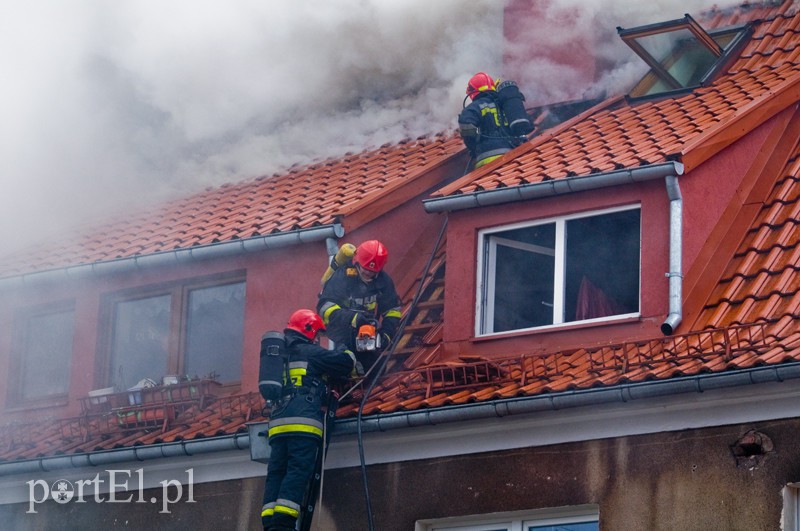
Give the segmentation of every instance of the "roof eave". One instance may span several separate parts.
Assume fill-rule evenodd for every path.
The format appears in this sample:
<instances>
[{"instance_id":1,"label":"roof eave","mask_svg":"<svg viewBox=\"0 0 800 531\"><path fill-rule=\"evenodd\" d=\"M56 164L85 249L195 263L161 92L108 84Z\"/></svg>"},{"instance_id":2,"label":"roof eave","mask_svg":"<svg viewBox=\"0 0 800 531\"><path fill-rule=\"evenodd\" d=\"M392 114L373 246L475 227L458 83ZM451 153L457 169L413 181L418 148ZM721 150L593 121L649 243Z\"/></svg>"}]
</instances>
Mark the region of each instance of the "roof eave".
<instances>
[{"instance_id":1,"label":"roof eave","mask_svg":"<svg viewBox=\"0 0 800 531\"><path fill-rule=\"evenodd\" d=\"M663 380L637 382L604 387L541 394L537 395L385 414L373 414L362 417L360 427L358 418L336 419L335 436L402 429L549 411L554 411L583 406L610 404L665 396L704 392L718 389L744 387L757 384L779 383L800 378L800 361L717 373L706 373ZM0 476L35 473L52 470L107 465L116 463L188 456L205 453L247 449L251 446L251 434L260 430L267 422L250 423L248 432L195 440L135 446L80 454L51 456L15 461L0 462Z\"/></svg>"},{"instance_id":2,"label":"roof eave","mask_svg":"<svg viewBox=\"0 0 800 531\"><path fill-rule=\"evenodd\" d=\"M512 187L508 187L428 199L423 201L425 209L429 213L460 210L523 201L627 184L680 175L684 174L684 167L682 163L675 161L634 168L568 178L556 179Z\"/></svg>"},{"instance_id":3,"label":"roof eave","mask_svg":"<svg viewBox=\"0 0 800 531\"><path fill-rule=\"evenodd\" d=\"M705 373L662 380L637 382L604 387L541 394L533 396L521 397L384 414L373 414L362 417L360 427L358 418L339 419L336 423L336 434L355 434L359 432L381 432L395 429L439 424L485 418L503 417L508 415L558 410L574 407L622 402L629 402L633 400L682 394L703 392L716 389L742 387L754 384L779 382L800 378L800 361L782 364L742 369L717 373Z\"/></svg>"},{"instance_id":4,"label":"roof eave","mask_svg":"<svg viewBox=\"0 0 800 531\"><path fill-rule=\"evenodd\" d=\"M122 273L162 266L181 265L192 262L281 248L293 245L322 241L328 238L341 238L344 234L344 228L338 221L331 224L302 229L216 243L128 257L111 260L88 263L21 274L0 279L0 289L15 287L46 281L59 281L80 278L95 274L109 274Z\"/></svg>"}]
</instances>

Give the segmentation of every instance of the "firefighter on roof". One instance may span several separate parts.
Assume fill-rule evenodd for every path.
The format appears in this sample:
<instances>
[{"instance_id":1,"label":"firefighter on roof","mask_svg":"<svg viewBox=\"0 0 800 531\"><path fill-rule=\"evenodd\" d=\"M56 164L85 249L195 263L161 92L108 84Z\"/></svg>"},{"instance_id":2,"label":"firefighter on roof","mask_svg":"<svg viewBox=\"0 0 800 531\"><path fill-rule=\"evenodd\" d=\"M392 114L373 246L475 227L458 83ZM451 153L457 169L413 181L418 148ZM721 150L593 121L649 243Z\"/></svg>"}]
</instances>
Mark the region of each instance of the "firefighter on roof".
<instances>
[{"instance_id":1,"label":"firefighter on roof","mask_svg":"<svg viewBox=\"0 0 800 531\"><path fill-rule=\"evenodd\" d=\"M360 244L349 262L338 268L324 285L320 294L317 309L328 329L328 337L338 345L343 344L349 349L355 352L365 371L369 369L380 354L379 350L389 345L398 327L401 316L400 304L393 281L383 269L388 259L388 252L385 246L377 240L369 240ZM375 349L359 349L358 332L365 326L375 325L379 347Z\"/></svg>"},{"instance_id":2,"label":"firefighter on roof","mask_svg":"<svg viewBox=\"0 0 800 531\"><path fill-rule=\"evenodd\" d=\"M349 377L355 368L355 355L343 347L336 350L329 350L315 344L319 333L326 331L321 317L310 309L299 309L291 315L282 335L274 332L265 334L261 347L262 367L266 366L262 359L269 357L270 347L275 345L275 337L279 338L280 347L275 350L285 349L287 378L272 374L261 374L259 386L266 398L272 401L272 397L262 389L277 379L283 380L281 397L274 405L270 414L268 431L270 454L261 515L264 530L294 530L302 509L303 498L310 486L317 461L317 455L322 449L325 413L322 407L328 404L329 392L328 380Z\"/></svg>"},{"instance_id":3,"label":"firefighter on roof","mask_svg":"<svg viewBox=\"0 0 800 531\"><path fill-rule=\"evenodd\" d=\"M527 136L534 128L530 117L524 107L524 99L515 82L508 80L495 82L487 73L479 72L469 80L466 91L467 96L473 101L463 109L458 118L459 132L475 164L474 168L478 168L496 159L525 141Z\"/></svg>"}]
</instances>

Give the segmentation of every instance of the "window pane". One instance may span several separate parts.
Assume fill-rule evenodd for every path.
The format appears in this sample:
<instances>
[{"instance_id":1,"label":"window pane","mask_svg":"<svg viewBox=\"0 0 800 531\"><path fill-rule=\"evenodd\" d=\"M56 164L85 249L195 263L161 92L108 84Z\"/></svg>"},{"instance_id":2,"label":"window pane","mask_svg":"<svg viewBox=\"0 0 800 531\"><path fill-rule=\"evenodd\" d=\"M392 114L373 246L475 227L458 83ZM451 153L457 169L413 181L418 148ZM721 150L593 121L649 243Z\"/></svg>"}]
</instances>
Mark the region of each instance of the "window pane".
<instances>
[{"instance_id":1,"label":"window pane","mask_svg":"<svg viewBox=\"0 0 800 531\"><path fill-rule=\"evenodd\" d=\"M640 211L636 209L567 221L565 299L565 322L639 312L640 230Z\"/></svg>"},{"instance_id":2,"label":"window pane","mask_svg":"<svg viewBox=\"0 0 800 531\"><path fill-rule=\"evenodd\" d=\"M599 526L598 522L585 522L583 523L564 523L555 525L535 526L530 526L526 528L529 531L599 531Z\"/></svg>"},{"instance_id":3,"label":"window pane","mask_svg":"<svg viewBox=\"0 0 800 531\"><path fill-rule=\"evenodd\" d=\"M640 290L640 208L559 221L493 233L486 237L485 292L482 296L481 333L493 333L566 323L639 312Z\"/></svg>"},{"instance_id":4,"label":"window pane","mask_svg":"<svg viewBox=\"0 0 800 531\"><path fill-rule=\"evenodd\" d=\"M168 370L168 349L171 301L171 295L162 295L149 298L120 302L115 305L112 348L110 360L110 383L122 390L132 387L145 378L150 378L159 383Z\"/></svg>"},{"instance_id":5,"label":"window pane","mask_svg":"<svg viewBox=\"0 0 800 531\"><path fill-rule=\"evenodd\" d=\"M237 381L241 380L241 363L243 348L243 331L245 287L244 282L193 290L189 292L187 326L187 342L185 358L185 373L191 376L206 376L215 372L222 382Z\"/></svg>"},{"instance_id":6,"label":"window pane","mask_svg":"<svg viewBox=\"0 0 800 531\"><path fill-rule=\"evenodd\" d=\"M493 240L496 244L494 299L494 332L498 332L553 324L553 315L555 224L547 224L509 231L498 234Z\"/></svg>"},{"instance_id":7,"label":"window pane","mask_svg":"<svg viewBox=\"0 0 800 531\"><path fill-rule=\"evenodd\" d=\"M19 399L23 401L67 394L68 391L74 329L74 311L67 311L32 316L26 322L24 334L24 345L21 353L19 381L15 384L20 386Z\"/></svg>"},{"instance_id":8,"label":"window pane","mask_svg":"<svg viewBox=\"0 0 800 531\"><path fill-rule=\"evenodd\" d=\"M687 29L681 29L666 33L662 33L641 37L637 40L649 54L653 57L684 87L692 86L698 84L703 77L717 60L716 56L706 47Z\"/></svg>"}]
</instances>

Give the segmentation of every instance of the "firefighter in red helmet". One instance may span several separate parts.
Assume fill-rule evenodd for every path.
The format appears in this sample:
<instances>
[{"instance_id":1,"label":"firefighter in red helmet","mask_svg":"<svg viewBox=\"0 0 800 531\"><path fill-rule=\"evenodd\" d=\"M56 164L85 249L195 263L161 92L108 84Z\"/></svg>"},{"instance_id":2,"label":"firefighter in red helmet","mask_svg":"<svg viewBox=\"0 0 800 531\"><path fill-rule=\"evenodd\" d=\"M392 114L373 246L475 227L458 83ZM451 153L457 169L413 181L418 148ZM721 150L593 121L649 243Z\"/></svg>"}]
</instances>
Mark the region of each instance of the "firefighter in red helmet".
<instances>
[{"instance_id":1,"label":"firefighter in red helmet","mask_svg":"<svg viewBox=\"0 0 800 531\"><path fill-rule=\"evenodd\" d=\"M496 81L486 72L480 72L471 77L467 85L466 94L471 101L458 116L459 132L463 141L475 163L474 167L478 168L498 158L526 140L526 135L533 131L532 120L523 106L524 98L514 81Z\"/></svg>"},{"instance_id":2,"label":"firefighter in red helmet","mask_svg":"<svg viewBox=\"0 0 800 531\"><path fill-rule=\"evenodd\" d=\"M331 277L324 285L319 297L317 308L328 330L328 337L337 344L344 344L355 353L364 370L368 370L378 358L380 351L359 349L357 342L357 334L364 324L375 323L381 348L388 346L397 330L401 316L400 302L392 279L384 270L388 257L388 250L379 240L369 240L358 245L350 263L337 269Z\"/></svg>"},{"instance_id":3,"label":"firefighter in red helmet","mask_svg":"<svg viewBox=\"0 0 800 531\"><path fill-rule=\"evenodd\" d=\"M325 326L320 316L310 309L299 309L291 315L284 330L285 344L288 360L289 381L284 384L285 397L271 409L268 431L270 454L262 508L262 524L265 530L294 530L302 509L303 497L312 481L318 453L322 448L324 417L323 406L328 404L329 380L348 378L355 367L355 355L343 347L331 351L315 344L319 334L325 332Z\"/></svg>"}]
</instances>

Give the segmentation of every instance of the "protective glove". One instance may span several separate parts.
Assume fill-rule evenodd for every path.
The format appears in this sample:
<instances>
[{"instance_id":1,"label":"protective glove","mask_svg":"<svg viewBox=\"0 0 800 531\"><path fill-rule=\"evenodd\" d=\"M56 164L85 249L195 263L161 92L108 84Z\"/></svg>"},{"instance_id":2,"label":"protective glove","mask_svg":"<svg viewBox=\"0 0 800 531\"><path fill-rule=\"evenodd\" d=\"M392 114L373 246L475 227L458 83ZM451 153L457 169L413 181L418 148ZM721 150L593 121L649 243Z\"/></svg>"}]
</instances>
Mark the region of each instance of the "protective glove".
<instances>
[{"instance_id":1,"label":"protective glove","mask_svg":"<svg viewBox=\"0 0 800 531\"><path fill-rule=\"evenodd\" d=\"M389 334L383 331L382 328L378 328L377 332L379 336L381 341L380 346L381 344L381 349L387 349L391 343L392 338Z\"/></svg>"},{"instance_id":2,"label":"protective glove","mask_svg":"<svg viewBox=\"0 0 800 531\"><path fill-rule=\"evenodd\" d=\"M369 323L371 321L361 312L355 312L354 316L351 322L352 327L357 330L362 326Z\"/></svg>"},{"instance_id":3,"label":"protective glove","mask_svg":"<svg viewBox=\"0 0 800 531\"><path fill-rule=\"evenodd\" d=\"M356 378L363 377L365 373L362 363L360 361L356 361L355 365L351 373L350 377L352 378Z\"/></svg>"}]
</instances>

